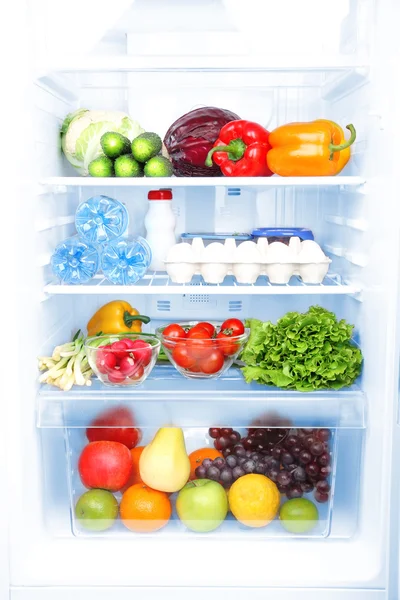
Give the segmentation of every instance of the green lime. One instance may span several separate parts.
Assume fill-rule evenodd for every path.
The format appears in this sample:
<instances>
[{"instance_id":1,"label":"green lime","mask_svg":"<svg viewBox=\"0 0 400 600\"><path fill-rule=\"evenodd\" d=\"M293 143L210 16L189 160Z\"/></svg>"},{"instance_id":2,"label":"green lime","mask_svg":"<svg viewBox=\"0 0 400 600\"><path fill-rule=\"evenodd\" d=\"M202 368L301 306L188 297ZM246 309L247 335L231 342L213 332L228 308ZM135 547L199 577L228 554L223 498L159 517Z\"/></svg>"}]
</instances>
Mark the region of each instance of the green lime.
<instances>
[{"instance_id":1,"label":"green lime","mask_svg":"<svg viewBox=\"0 0 400 600\"><path fill-rule=\"evenodd\" d=\"M100 489L93 489L84 493L79 499L75 508L75 514L81 525L86 529L94 531L103 531L109 529L113 524L118 514L118 502L111 492Z\"/></svg>"},{"instance_id":2,"label":"green lime","mask_svg":"<svg viewBox=\"0 0 400 600\"><path fill-rule=\"evenodd\" d=\"M89 174L93 177L111 177L114 175L114 171L113 164L112 160L104 155L103 155L90 162L88 168Z\"/></svg>"},{"instance_id":3,"label":"green lime","mask_svg":"<svg viewBox=\"0 0 400 600\"><path fill-rule=\"evenodd\" d=\"M100 143L104 153L109 158L114 159L122 155L131 153L131 144L130 140L121 134L117 132L107 132L101 136Z\"/></svg>"},{"instance_id":4,"label":"green lime","mask_svg":"<svg viewBox=\"0 0 400 600\"><path fill-rule=\"evenodd\" d=\"M146 177L170 177L173 173L173 168L171 162L166 158L162 156L155 156L148 161L145 165L144 169L144 173Z\"/></svg>"},{"instance_id":5,"label":"green lime","mask_svg":"<svg viewBox=\"0 0 400 600\"><path fill-rule=\"evenodd\" d=\"M143 176L143 169L139 162L134 159L132 155L126 154L121 156L116 159L114 165L115 173L116 177L139 177Z\"/></svg>"},{"instance_id":6,"label":"green lime","mask_svg":"<svg viewBox=\"0 0 400 600\"><path fill-rule=\"evenodd\" d=\"M283 527L288 531L296 534L305 533L313 529L318 522L319 516L316 506L310 501L304 498L297 498L286 501L282 506L280 510L279 518Z\"/></svg>"}]
</instances>

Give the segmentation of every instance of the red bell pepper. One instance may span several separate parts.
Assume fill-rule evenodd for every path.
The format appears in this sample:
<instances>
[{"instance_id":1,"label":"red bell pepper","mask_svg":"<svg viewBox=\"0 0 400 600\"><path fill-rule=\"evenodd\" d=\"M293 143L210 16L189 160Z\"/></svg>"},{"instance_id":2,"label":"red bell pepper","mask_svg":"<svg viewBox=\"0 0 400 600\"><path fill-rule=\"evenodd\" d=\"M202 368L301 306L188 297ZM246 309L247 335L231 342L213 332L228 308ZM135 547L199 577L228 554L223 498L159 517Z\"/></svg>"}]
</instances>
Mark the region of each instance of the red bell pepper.
<instances>
[{"instance_id":1,"label":"red bell pepper","mask_svg":"<svg viewBox=\"0 0 400 600\"><path fill-rule=\"evenodd\" d=\"M269 132L259 124L250 121L242 120L235 120L223 126L213 147L208 154L205 163L206 166L211 167L214 161L220 168L224 175L236 177L245 176L251 177L258 176L271 176L273 173L268 167L266 159L267 154L271 147L268 141L269 136Z\"/></svg>"}]
</instances>

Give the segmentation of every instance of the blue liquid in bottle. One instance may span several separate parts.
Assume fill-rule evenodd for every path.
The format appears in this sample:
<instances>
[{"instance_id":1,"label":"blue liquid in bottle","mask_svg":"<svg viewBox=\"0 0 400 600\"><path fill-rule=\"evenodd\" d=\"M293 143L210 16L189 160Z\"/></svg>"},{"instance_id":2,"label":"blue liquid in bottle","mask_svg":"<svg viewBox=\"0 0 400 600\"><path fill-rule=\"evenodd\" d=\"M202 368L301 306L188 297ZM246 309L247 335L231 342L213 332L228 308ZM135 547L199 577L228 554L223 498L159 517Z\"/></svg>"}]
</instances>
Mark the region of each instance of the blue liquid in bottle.
<instances>
[{"instance_id":1,"label":"blue liquid in bottle","mask_svg":"<svg viewBox=\"0 0 400 600\"><path fill-rule=\"evenodd\" d=\"M97 249L92 245L81 240L76 236L65 240L57 245L51 258L51 265L53 272L63 283L71 285L87 283L97 273L99 266L100 258Z\"/></svg>"},{"instance_id":2,"label":"blue liquid in bottle","mask_svg":"<svg viewBox=\"0 0 400 600\"><path fill-rule=\"evenodd\" d=\"M144 238L138 237L117 240L104 245L101 257L102 266L102 270L106 278L112 283L122 285L133 285L144 276L151 262L152 258L151 250L148 244Z\"/></svg>"},{"instance_id":3,"label":"blue liquid in bottle","mask_svg":"<svg viewBox=\"0 0 400 600\"><path fill-rule=\"evenodd\" d=\"M126 207L119 201L103 195L99 195L79 204L75 216L75 224L77 231L81 238L90 243L95 244L100 244L111 241L123 235L127 230L129 222L129 216Z\"/></svg>"}]
</instances>

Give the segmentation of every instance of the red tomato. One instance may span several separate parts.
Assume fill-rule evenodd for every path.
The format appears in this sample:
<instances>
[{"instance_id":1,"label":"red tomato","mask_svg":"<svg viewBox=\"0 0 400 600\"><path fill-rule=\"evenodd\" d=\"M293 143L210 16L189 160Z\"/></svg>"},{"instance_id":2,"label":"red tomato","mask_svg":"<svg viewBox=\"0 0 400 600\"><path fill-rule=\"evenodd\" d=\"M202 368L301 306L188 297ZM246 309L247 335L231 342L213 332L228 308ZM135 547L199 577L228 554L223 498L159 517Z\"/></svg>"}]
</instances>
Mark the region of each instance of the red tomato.
<instances>
[{"instance_id":1,"label":"red tomato","mask_svg":"<svg viewBox=\"0 0 400 600\"><path fill-rule=\"evenodd\" d=\"M105 411L96 417L91 424L86 430L86 435L89 442L100 441L111 441L121 443L131 449L135 447L140 442L142 435L141 429L134 427L135 421L133 415L129 409L124 407L117 407Z\"/></svg>"},{"instance_id":2,"label":"red tomato","mask_svg":"<svg viewBox=\"0 0 400 600\"><path fill-rule=\"evenodd\" d=\"M175 340L182 338L186 338L186 332L180 325L176 324L170 324L164 329L163 334L163 343L166 348L173 349L175 346L175 342L170 343L164 338L171 338Z\"/></svg>"},{"instance_id":3,"label":"red tomato","mask_svg":"<svg viewBox=\"0 0 400 600\"><path fill-rule=\"evenodd\" d=\"M196 328L196 327L189 330L187 334L187 341L185 342L186 346L195 358L204 358L208 356L212 349L213 342L210 336L206 330L200 327Z\"/></svg>"},{"instance_id":4,"label":"red tomato","mask_svg":"<svg viewBox=\"0 0 400 600\"><path fill-rule=\"evenodd\" d=\"M186 369L190 369L196 365L196 359L189 350L185 342L176 344L173 350L172 355L172 359L176 362L179 367Z\"/></svg>"},{"instance_id":5,"label":"red tomato","mask_svg":"<svg viewBox=\"0 0 400 600\"><path fill-rule=\"evenodd\" d=\"M221 370L224 365L224 356L222 352L217 349L213 349L209 355L205 358L201 359L198 364L201 371L207 374L212 374L216 373Z\"/></svg>"},{"instance_id":6,"label":"red tomato","mask_svg":"<svg viewBox=\"0 0 400 600\"><path fill-rule=\"evenodd\" d=\"M229 335L228 331L233 336L237 336L241 335L245 332L245 328L243 323L239 319L231 318L224 321L224 322L221 326L220 331L223 331Z\"/></svg>"},{"instance_id":7,"label":"red tomato","mask_svg":"<svg viewBox=\"0 0 400 600\"><path fill-rule=\"evenodd\" d=\"M214 337L213 336L215 332L215 328L211 323L205 322L200 322L196 324L190 331L192 331L199 328L204 329L208 332L210 337Z\"/></svg>"},{"instance_id":8,"label":"red tomato","mask_svg":"<svg viewBox=\"0 0 400 600\"><path fill-rule=\"evenodd\" d=\"M130 452L126 446L120 443L112 441L96 441L88 444L83 450L80 456L78 464L79 474L83 484L88 488L99 488L113 491L117 491L124 487L130 478L133 466Z\"/></svg>"},{"instance_id":9,"label":"red tomato","mask_svg":"<svg viewBox=\"0 0 400 600\"><path fill-rule=\"evenodd\" d=\"M142 340L135 340L131 349L134 360L146 367L151 361L152 355L152 346L148 343Z\"/></svg>"},{"instance_id":10,"label":"red tomato","mask_svg":"<svg viewBox=\"0 0 400 600\"><path fill-rule=\"evenodd\" d=\"M238 351L240 346L238 342L231 338L233 337L225 334L224 331L220 331L217 336L218 346L225 356L232 356Z\"/></svg>"}]
</instances>

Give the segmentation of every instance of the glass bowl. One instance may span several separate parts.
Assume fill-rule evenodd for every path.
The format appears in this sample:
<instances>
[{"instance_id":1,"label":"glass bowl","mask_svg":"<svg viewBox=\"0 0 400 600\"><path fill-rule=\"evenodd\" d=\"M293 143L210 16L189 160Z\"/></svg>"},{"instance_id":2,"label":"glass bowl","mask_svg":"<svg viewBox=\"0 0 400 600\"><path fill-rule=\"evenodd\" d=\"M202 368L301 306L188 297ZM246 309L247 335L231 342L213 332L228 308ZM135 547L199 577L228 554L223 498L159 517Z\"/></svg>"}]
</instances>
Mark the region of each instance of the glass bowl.
<instances>
[{"instance_id":1,"label":"glass bowl","mask_svg":"<svg viewBox=\"0 0 400 600\"><path fill-rule=\"evenodd\" d=\"M144 382L154 367L160 350L160 342L155 336L144 334L126 334L113 334L90 337L85 340L85 349L90 366L99 379L106 385L119 387L136 386ZM125 341L125 346L121 343Z\"/></svg>"},{"instance_id":2,"label":"glass bowl","mask_svg":"<svg viewBox=\"0 0 400 600\"><path fill-rule=\"evenodd\" d=\"M164 350L168 358L173 365L184 377L197 379L200 378L217 378L230 368L233 362L238 356L242 350L249 336L249 331L247 328L243 334L226 338L222 340L214 338L209 340L201 340L182 338L175 338L164 336L164 330L167 326L156 329L156 335L160 340ZM184 323L177 323L187 332L198 323L196 322L186 322ZM222 323L217 323L213 322L217 334L219 333Z\"/></svg>"}]
</instances>

